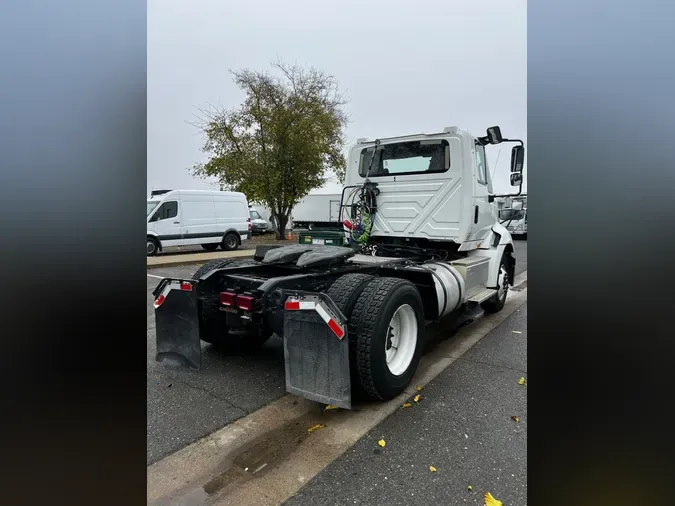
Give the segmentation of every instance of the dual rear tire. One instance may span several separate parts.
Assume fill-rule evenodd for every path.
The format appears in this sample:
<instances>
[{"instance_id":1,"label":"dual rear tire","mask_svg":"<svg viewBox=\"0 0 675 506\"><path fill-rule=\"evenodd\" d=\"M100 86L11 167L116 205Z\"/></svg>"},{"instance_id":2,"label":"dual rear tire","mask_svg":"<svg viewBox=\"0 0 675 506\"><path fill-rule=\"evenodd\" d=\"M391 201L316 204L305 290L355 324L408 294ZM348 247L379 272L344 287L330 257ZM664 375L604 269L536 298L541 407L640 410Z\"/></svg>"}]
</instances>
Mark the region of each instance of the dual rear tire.
<instances>
[{"instance_id":1,"label":"dual rear tire","mask_svg":"<svg viewBox=\"0 0 675 506\"><path fill-rule=\"evenodd\" d=\"M364 274L348 274L338 279L327 292L348 320L348 329L352 384L373 399L388 400L400 395L410 383L416 371L424 345L424 313L421 297L416 287L407 280L387 277L376 277Z\"/></svg>"}]
</instances>

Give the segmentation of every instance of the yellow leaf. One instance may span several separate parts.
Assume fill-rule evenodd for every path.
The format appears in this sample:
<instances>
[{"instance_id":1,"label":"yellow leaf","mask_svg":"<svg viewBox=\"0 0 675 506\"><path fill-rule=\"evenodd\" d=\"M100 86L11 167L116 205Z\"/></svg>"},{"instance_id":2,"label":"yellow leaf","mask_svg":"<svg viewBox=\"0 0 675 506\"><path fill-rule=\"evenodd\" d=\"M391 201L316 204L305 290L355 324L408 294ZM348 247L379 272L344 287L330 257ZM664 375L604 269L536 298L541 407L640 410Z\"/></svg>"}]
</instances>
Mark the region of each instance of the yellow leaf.
<instances>
[{"instance_id":1,"label":"yellow leaf","mask_svg":"<svg viewBox=\"0 0 675 506\"><path fill-rule=\"evenodd\" d=\"M421 397L419 394L415 396L413 400L414 400L415 403L418 403Z\"/></svg>"},{"instance_id":2,"label":"yellow leaf","mask_svg":"<svg viewBox=\"0 0 675 506\"><path fill-rule=\"evenodd\" d=\"M416 390L419 391L423 390L422 389L422 387L420 386L416 386Z\"/></svg>"},{"instance_id":3,"label":"yellow leaf","mask_svg":"<svg viewBox=\"0 0 675 506\"><path fill-rule=\"evenodd\" d=\"M516 330L512 331L512 333L517 334L522 334L522 332L520 331L514 331Z\"/></svg>"},{"instance_id":4,"label":"yellow leaf","mask_svg":"<svg viewBox=\"0 0 675 506\"><path fill-rule=\"evenodd\" d=\"M320 429L326 426L325 424L318 424L308 428L308 432L311 433L316 430Z\"/></svg>"},{"instance_id":5,"label":"yellow leaf","mask_svg":"<svg viewBox=\"0 0 675 506\"><path fill-rule=\"evenodd\" d=\"M521 385L525 385L526 383L525 379L526 378L522 377L518 380L518 384Z\"/></svg>"},{"instance_id":6,"label":"yellow leaf","mask_svg":"<svg viewBox=\"0 0 675 506\"><path fill-rule=\"evenodd\" d=\"M496 499L489 492L485 494L485 506L503 506L502 502Z\"/></svg>"},{"instance_id":7,"label":"yellow leaf","mask_svg":"<svg viewBox=\"0 0 675 506\"><path fill-rule=\"evenodd\" d=\"M412 404L407 402L402 405L403 408L409 408L413 405Z\"/></svg>"},{"instance_id":8,"label":"yellow leaf","mask_svg":"<svg viewBox=\"0 0 675 506\"><path fill-rule=\"evenodd\" d=\"M433 466L429 466L429 470L432 472L436 472L437 471L435 467Z\"/></svg>"},{"instance_id":9,"label":"yellow leaf","mask_svg":"<svg viewBox=\"0 0 675 506\"><path fill-rule=\"evenodd\" d=\"M517 423L519 423L520 420L519 417L514 415L515 416L511 416L512 419Z\"/></svg>"},{"instance_id":10,"label":"yellow leaf","mask_svg":"<svg viewBox=\"0 0 675 506\"><path fill-rule=\"evenodd\" d=\"M383 448L385 447L386 443L384 439L380 439L378 442L378 445Z\"/></svg>"},{"instance_id":11,"label":"yellow leaf","mask_svg":"<svg viewBox=\"0 0 675 506\"><path fill-rule=\"evenodd\" d=\"M470 485L468 485L468 491L472 491L472 486Z\"/></svg>"},{"instance_id":12,"label":"yellow leaf","mask_svg":"<svg viewBox=\"0 0 675 506\"><path fill-rule=\"evenodd\" d=\"M340 409L336 406L332 405L327 405L324 409L324 411L335 410Z\"/></svg>"}]
</instances>

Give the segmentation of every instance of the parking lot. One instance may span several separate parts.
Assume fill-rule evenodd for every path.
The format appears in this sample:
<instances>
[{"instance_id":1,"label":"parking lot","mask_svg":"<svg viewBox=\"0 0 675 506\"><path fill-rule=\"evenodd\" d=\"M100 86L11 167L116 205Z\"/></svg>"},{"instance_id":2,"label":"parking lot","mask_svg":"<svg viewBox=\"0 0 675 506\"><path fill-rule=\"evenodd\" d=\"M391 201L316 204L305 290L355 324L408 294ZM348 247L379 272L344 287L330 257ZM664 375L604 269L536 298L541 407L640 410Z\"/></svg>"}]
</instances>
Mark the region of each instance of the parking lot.
<instances>
[{"instance_id":1,"label":"parking lot","mask_svg":"<svg viewBox=\"0 0 675 506\"><path fill-rule=\"evenodd\" d=\"M201 371L197 372L168 368L155 362L155 327L152 291L162 277L190 277L199 265L159 267L148 270L147 287L147 464L151 464L204 436L264 406L285 394L285 379L282 341L276 336L269 340L262 349L254 354L227 356L218 352L209 345L202 343L203 363ZM527 269L527 241L516 241L517 275ZM430 328L431 337L446 338L452 334L447 325L435 325Z\"/></svg>"}]
</instances>

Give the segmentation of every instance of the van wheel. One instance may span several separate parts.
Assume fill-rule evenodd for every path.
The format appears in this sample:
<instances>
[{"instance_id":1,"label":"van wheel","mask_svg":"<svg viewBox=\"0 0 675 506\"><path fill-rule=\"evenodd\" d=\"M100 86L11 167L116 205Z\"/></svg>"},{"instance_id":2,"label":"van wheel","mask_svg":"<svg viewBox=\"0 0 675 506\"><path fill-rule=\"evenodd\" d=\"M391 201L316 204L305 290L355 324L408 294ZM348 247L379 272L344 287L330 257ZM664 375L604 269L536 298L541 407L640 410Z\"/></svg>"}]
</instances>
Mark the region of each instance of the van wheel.
<instances>
[{"instance_id":1,"label":"van wheel","mask_svg":"<svg viewBox=\"0 0 675 506\"><path fill-rule=\"evenodd\" d=\"M155 256L159 249L159 244L156 239L152 238L153 237L148 237L147 240L147 256Z\"/></svg>"},{"instance_id":2,"label":"van wheel","mask_svg":"<svg viewBox=\"0 0 675 506\"><path fill-rule=\"evenodd\" d=\"M402 393L411 381L416 371L424 344L424 313L421 297L415 285L406 280L388 277L384 277L371 280L358 298L351 317L349 329L354 328L356 344L356 366L362 388L370 397L381 400L390 400Z\"/></svg>"},{"instance_id":3,"label":"van wheel","mask_svg":"<svg viewBox=\"0 0 675 506\"><path fill-rule=\"evenodd\" d=\"M231 233L226 234L222 241L221 246L223 250L228 251L236 250L239 245L239 239L237 235L231 232Z\"/></svg>"},{"instance_id":4,"label":"van wheel","mask_svg":"<svg viewBox=\"0 0 675 506\"><path fill-rule=\"evenodd\" d=\"M218 248L219 244L217 243L212 243L208 244L202 244L202 248L207 251L214 251Z\"/></svg>"}]
</instances>

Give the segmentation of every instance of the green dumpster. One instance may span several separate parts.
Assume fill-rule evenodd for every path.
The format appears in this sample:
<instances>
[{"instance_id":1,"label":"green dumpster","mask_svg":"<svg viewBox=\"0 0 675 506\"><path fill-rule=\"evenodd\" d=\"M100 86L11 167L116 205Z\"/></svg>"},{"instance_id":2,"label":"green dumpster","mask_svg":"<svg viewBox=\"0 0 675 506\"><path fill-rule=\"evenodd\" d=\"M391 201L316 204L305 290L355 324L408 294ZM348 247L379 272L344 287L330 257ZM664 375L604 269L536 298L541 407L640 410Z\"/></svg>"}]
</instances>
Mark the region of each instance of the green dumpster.
<instances>
[{"instance_id":1,"label":"green dumpster","mask_svg":"<svg viewBox=\"0 0 675 506\"><path fill-rule=\"evenodd\" d=\"M345 241L344 232L332 230L313 230L309 231L304 231L299 233L299 244L309 244L333 246L343 246Z\"/></svg>"}]
</instances>

